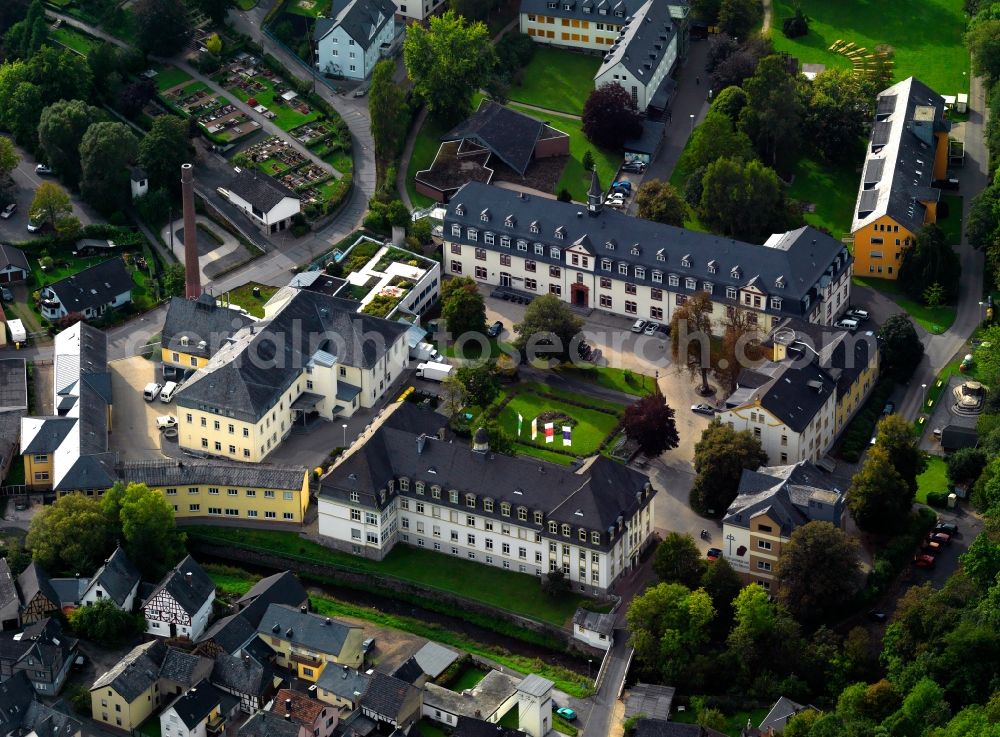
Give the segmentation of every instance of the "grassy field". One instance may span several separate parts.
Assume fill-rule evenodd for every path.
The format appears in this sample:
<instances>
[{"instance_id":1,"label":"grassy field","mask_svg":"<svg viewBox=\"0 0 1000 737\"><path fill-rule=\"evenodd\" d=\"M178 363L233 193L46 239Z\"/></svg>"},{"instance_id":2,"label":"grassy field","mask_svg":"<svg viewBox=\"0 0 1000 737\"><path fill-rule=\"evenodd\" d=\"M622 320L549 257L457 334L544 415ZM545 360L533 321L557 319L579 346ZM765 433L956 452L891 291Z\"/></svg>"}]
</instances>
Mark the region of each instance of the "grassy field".
<instances>
[{"instance_id":1,"label":"grassy field","mask_svg":"<svg viewBox=\"0 0 1000 737\"><path fill-rule=\"evenodd\" d=\"M469 666L463 670L459 676L450 686L450 690L460 693L466 689L473 689L487 674L487 670L473 666Z\"/></svg>"},{"instance_id":2,"label":"grassy field","mask_svg":"<svg viewBox=\"0 0 1000 737\"><path fill-rule=\"evenodd\" d=\"M182 83L192 79L187 73L180 69L172 66L158 68L158 73L154 80L156 84L158 91L164 91Z\"/></svg>"},{"instance_id":3,"label":"grassy field","mask_svg":"<svg viewBox=\"0 0 1000 737\"><path fill-rule=\"evenodd\" d=\"M917 502L926 503L928 492L938 492L947 493L948 483L946 474L947 464L943 458L936 456L928 456L926 470L917 477L918 488L916 496Z\"/></svg>"},{"instance_id":4,"label":"grassy field","mask_svg":"<svg viewBox=\"0 0 1000 737\"><path fill-rule=\"evenodd\" d=\"M437 589L455 593L524 616L559 625L566 625L582 599L573 595L547 596L541 590L538 578L532 575L518 573L453 557L443 566L442 553L399 544L383 561L374 561L338 552L304 539L293 532L213 527L200 527L189 530L189 534L207 537L215 542L230 542L363 572L380 573L427 587L429 596Z\"/></svg>"},{"instance_id":5,"label":"grassy field","mask_svg":"<svg viewBox=\"0 0 1000 737\"><path fill-rule=\"evenodd\" d=\"M106 255L86 257L76 257L60 256L52 268L43 271L36 259L32 262L35 285L40 288L52 284L109 259Z\"/></svg>"},{"instance_id":6,"label":"grassy field","mask_svg":"<svg viewBox=\"0 0 1000 737\"><path fill-rule=\"evenodd\" d=\"M228 291L227 295L231 304L239 305L251 315L258 318L264 318L263 306L278 289L272 286L265 285L255 282L249 282L239 287ZM256 286L260 291L260 297L254 296L253 290ZM222 294L220 298L226 298Z\"/></svg>"},{"instance_id":7,"label":"grassy field","mask_svg":"<svg viewBox=\"0 0 1000 737\"><path fill-rule=\"evenodd\" d=\"M810 158L802 158L795 167L793 184L787 189L789 197L815 206L815 212L804 212L804 219L809 224L827 231L836 239L850 232L853 210L857 197L860 173L857 169L864 157L859 157L856 162L836 166Z\"/></svg>"},{"instance_id":8,"label":"grassy field","mask_svg":"<svg viewBox=\"0 0 1000 737\"><path fill-rule=\"evenodd\" d=\"M275 94L274 87L271 81L260 75L255 79L265 85L265 90L249 94L244 90L238 87L230 87L229 91L244 103L252 97L276 116L272 121L284 131L289 131L303 124L317 120L322 116L319 110L311 107L311 112L307 115L301 113L292 107Z\"/></svg>"},{"instance_id":9,"label":"grassy field","mask_svg":"<svg viewBox=\"0 0 1000 737\"><path fill-rule=\"evenodd\" d=\"M963 11L963 0L923 0L918 3L908 3L904 8L892 8L864 0L775 0L772 40L777 51L786 52L798 58L801 63L823 63L828 66L849 67L851 63L845 56L829 51L829 47L839 39L871 51L880 44L888 44L894 49L895 79L900 80L913 74L941 94L968 92L969 55L962 41L966 25ZM784 18L794 15L797 4L810 19L809 33L802 38L788 39L780 32Z\"/></svg>"},{"instance_id":10,"label":"grassy field","mask_svg":"<svg viewBox=\"0 0 1000 737\"><path fill-rule=\"evenodd\" d=\"M523 69L521 85L511 88L509 95L510 100L581 116L586 98L594 90L594 76L600 65L600 58L538 44L531 62Z\"/></svg>"},{"instance_id":11,"label":"grassy field","mask_svg":"<svg viewBox=\"0 0 1000 737\"><path fill-rule=\"evenodd\" d=\"M942 195L942 202L947 203L948 213L946 217L938 219L937 223L945 233L948 243L954 245L959 245L961 241L962 231L963 198L959 195Z\"/></svg>"},{"instance_id":12,"label":"grassy field","mask_svg":"<svg viewBox=\"0 0 1000 737\"><path fill-rule=\"evenodd\" d=\"M68 26L63 26L58 28L50 30L50 38L64 46L85 56L89 51L98 46L100 42Z\"/></svg>"},{"instance_id":13,"label":"grassy field","mask_svg":"<svg viewBox=\"0 0 1000 737\"><path fill-rule=\"evenodd\" d=\"M429 168L433 162L440 145L440 137L446 133L448 128L433 120L428 116L415 139L413 152L409 162L406 178L406 184L409 195L414 207L422 208L434 205L434 200L421 194L416 191L414 178L417 172Z\"/></svg>"},{"instance_id":14,"label":"grassy field","mask_svg":"<svg viewBox=\"0 0 1000 737\"><path fill-rule=\"evenodd\" d=\"M240 9L244 11L248 11L254 8L258 4L258 0L237 0L236 4Z\"/></svg>"},{"instance_id":15,"label":"grassy field","mask_svg":"<svg viewBox=\"0 0 1000 737\"><path fill-rule=\"evenodd\" d=\"M310 18L315 18L321 15L329 15L331 4L330 0L290 0L285 7L285 12Z\"/></svg>"},{"instance_id":16,"label":"grassy field","mask_svg":"<svg viewBox=\"0 0 1000 737\"><path fill-rule=\"evenodd\" d=\"M555 369L556 373L569 378L585 381L599 386L635 396L644 396L652 391L655 383L654 377L622 369L606 367L565 366Z\"/></svg>"},{"instance_id":17,"label":"grassy field","mask_svg":"<svg viewBox=\"0 0 1000 737\"><path fill-rule=\"evenodd\" d=\"M854 277L853 281L855 285L865 286L880 292L891 299L927 331L932 334L940 334L946 331L954 322L956 315L955 307L946 305L935 307L929 307L908 297L902 290L897 281L858 277Z\"/></svg>"},{"instance_id":18,"label":"grassy field","mask_svg":"<svg viewBox=\"0 0 1000 737\"><path fill-rule=\"evenodd\" d=\"M513 437L517 436L518 413L522 415L524 419L520 445L534 445L543 449L555 447L572 451L576 455L586 456L595 453L600 445L618 424L618 415L583 408L561 402L557 399L529 392L522 392L513 398L500 413L497 420L501 428ZM545 443L543 422L539 420L539 435L535 442L531 440L530 426L531 420L543 412L560 412L576 422L572 427L572 446L563 446L561 430L562 421L555 420L555 438L552 444Z\"/></svg>"}]
</instances>

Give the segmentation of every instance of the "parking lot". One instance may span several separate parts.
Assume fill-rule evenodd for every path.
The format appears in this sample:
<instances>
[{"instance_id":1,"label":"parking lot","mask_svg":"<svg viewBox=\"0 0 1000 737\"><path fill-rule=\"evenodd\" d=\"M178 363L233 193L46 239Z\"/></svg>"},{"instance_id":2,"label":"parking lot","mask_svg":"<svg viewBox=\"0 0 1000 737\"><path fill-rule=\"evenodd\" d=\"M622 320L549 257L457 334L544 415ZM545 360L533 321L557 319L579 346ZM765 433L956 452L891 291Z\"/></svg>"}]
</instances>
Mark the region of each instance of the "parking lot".
<instances>
[{"instance_id":1,"label":"parking lot","mask_svg":"<svg viewBox=\"0 0 1000 737\"><path fill-rule=\"evenodd\" d=\"M155 381L163 383L158 371L159 364L141 357L136 356L109 362L112 381L112 394L114 398L112 429L110 440L110 450L117 452L121 461L157 460L164 457L160 451L160 432L155 426L156 415L175 415L174 404L164 404L159 401L147 402L143 399L143 390L146 384Z\"/></svg>"}]
</instances>

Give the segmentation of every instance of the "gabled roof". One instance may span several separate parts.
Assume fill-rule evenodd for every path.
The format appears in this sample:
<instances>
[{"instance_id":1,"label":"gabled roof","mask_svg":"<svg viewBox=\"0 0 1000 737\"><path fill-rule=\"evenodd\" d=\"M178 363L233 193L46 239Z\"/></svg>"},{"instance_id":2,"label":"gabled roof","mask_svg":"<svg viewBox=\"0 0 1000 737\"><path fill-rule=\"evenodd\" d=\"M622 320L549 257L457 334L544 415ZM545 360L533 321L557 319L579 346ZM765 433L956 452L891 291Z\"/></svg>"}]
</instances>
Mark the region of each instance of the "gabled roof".
<instances>
[{"instance_id":1,"label":"gabled roof","mask_svg":"<svg viewBox=\"0 0 1000 737\"><path fill-rule=\"evenodd\" d=\"M554 684L553 682L536 674L531 673L518 683L517 688L518 691L537 698L541 698L551 694Z\"/></svg>"},{"instance_id":2,"label":"gabled roof","mask_svg":"<svg viewBox=\"0 0 1000 737\"><path fill-rule=\"evenodd\" d=\"M201 567L189 554L169 572L143 604L143 610L150 601L161 592L167 593L188 615L192 616L200 610L207 600L214 599L215 587L212 581Z\"/></svg>"},{"instance_id":3,"label":"gabled roof","mask_svg":"<svg viewBox=\"0 0 1000 737\"><path fill-rule=\"evenodd\" d=\"M299 726L273 712L267 711L259 711L250 717L240 728L238 732L239 737L299 737Z\"/></svg>"},{"instance_id":4,"label":"gabled roof","mask_svg":"<svg viewBox=\"0 0 1000 737\"><path fill-rule=\"evenodd\" d=\"M160 677L176 683L188 686L193 686L199 670L199 666L206 665L209 659L172 647L168 651L161 666L159 673Z\"/></svg>"},{"instance_id":5,"label":"gabled roof","mask_svg":"<svg viewBox=\"0 0 1000 737\"><path fill-rule=\"evenodd\" d=\"M273 178L254 169L241 169L225 188L264 213L268 213L284 199L289 198L300 200L300 196Z\"/></svg>"},{"instance_id":6,"label":"gabled roof","mask_svg":"<svg viewBox=\"0 0 1000 737\"><path fill-rule=\"evenodd\" d=\"M759 514L766 514L780 525L781 536L789 536L794 529L809 522L811 518L809 511L811 500L816 500L833 507L842 503L846 493L831 485L829 477L809 461L781 466L762 467L755 471L743 470L737 495L724 515L723 523L749 529L751 520Z\"/></svg>"},{"instance_id":7,"label":"gabled roof","mask_svg":"<svg viewBox=\"0 0 1000 737\"><path fill-rule=\"evenodd\" d=\"M615 616L611 614L591 611L582 608L578 608L574 614L573 623L583 629L607 636L611 635L614 629Z\"/></svg>"},{"instance_id":8,"label":"gabled roof","mask_svg":"<svg viewBox=\"0 0 1000 737\"><path fill-rule=\"evenodd\" d=\"M44 667L58 667L70 659L78 644L78 640L65 634L58 619L47 617L24 628L20 635L19 645L24 648L16 660L21 662L28 658L32 661Z\"/></svg>"},{"instance_id":9,"label":"gabled roof","mask_svg":"<svg viewBox=\"0 0 1000 737\"><path fill-rule=\"evenodd\" d=\"M366 709L388 720L396 721L400 717L400 713L406 703L420 691L408 681L377 671L372 674L370 683L361 700L362 706Z\"/></svg>"},{"instance_id":10,"label":"gabled roof","mask_svg":"<svg viewBox=\"0 0 1000 737\"><path fill-rule=\"evenodd\" d=\"M20 670L0 683L0 734L4 735L13 734L19 734L18 730L24 723L30 706L34 701L35 691L26 671Z\"/></svg>"},{"instance_id":11,"label":"gabled roof","mask_svg":"<svg viewBox=\"0 0 1000 737\"><path fill-rule=\"evenodd\" d=\"M70 715L34 700L29 706L22 725L22 729L29 729L31 737L74 737L82 732L82 723Z\"/></svg>"},{"instance_id":12,"label":"gabled roof","mask_svg":"<svg viewBox=\"0 0 1000 737\"><path fill-rule=\"evenodd\" d=\"M0 243L0 270L10 267L14 267L30 273L31 269L27 258L22 250L8 244Z\"/></svg>"},{"instance_id":13,"label":"gabled roof","mask_svg":"<svg viewBox=\"0 0 1000 737\"><path fill-rule=\"evenodd\" d=\"M332 693L340 698L355 702L366 693L371 677L357 670L344 666L332 666L325 668L316 683L319 689Z\"/></svg>"},{"instance_id":14,"label":"gabled roof","mask_svg":"<svg viewBox=\"0 0 1000 737\"><path fill-rule=\"evenodd\" d=\"M0 619L17 619L21 606L21 602L16 583L6 558L0 558Z\"/></svg>"},{"instance_id":15,"label":"gabled roof","mask_svg":"<svg viewBox=\"0 0 1000 737\"><path fill-rule=\"evenodd\" d=\"M218 655L215 659L210 678L213 683L220 687L244 694L259 695L270 686L274 676L274 672L269 662L262 662L248 654L231 655L227 653Z\"/></svg>"},{"instance_id":16,"label":"gabled roof","mask_svg":"<svg viewBox=\"0 0 1000 737\"><path fill-rule=\"evenodd\" d=\"M240 613L231 615L222 618L213 623L202 635L197 641L200 643L212 641L227 653L235 653L249 641L256 638L256 626Z\"/></svg>"},{"instance_id":17,"label":"gabled roof","mask_svg":"<svg viewBox=\"0 0 1000 737\"><path fill-rule=\"evenodd\" d=\"M434 680L438 677L460 657L458 653L433 641L428 641L415 653L413 657L424 673Z\"/></svg>"},{"instance_id":18,"label":"gabled roof","mask_svg":"<svg viewBox=\"0 0 1000 737\"><path fill-rule=\"evenodd\" d=\"M599 77L618 65L624 67L638 80L648 85L657 74L660 66L667 61L667 48L672 43L676 43L674 39L678 31L677 21L674 20L671 5L663 0L646 0L630 18L622 33L605 55L601 66L595 76ZM670 61L672 65L677 57L675 53Z\"/></svg>"},{"instance_id":19,"label":"gabled roof","mask_svg":"<svg viewBox=\"0 0 1000 737\"><path fill-rule=\"evenodd\" d=\"M198 725L209 717L212 711L220 706L222 698L221 692L209 683L204 681L177 697L167 708L175 711L188 730L192 730Z\"/></svg>"},{"instance_id":20,"label":"gabled roof","mask_svg":"<svg viewBox=\"0 0 1000 737\"><path fill-rule=\"evenodd\" d=\"M787 725L789 719L802 711L816 711L816 706L799 704L781 695L775 703L758 727L762 734L768 734L772 728L777 733L781 733Z\"/></svg>"},{"instance_id":21,"label":"gabled roof","mask_svg":"<svg viewBox=\"0 0 1000 737\"><path fill-rule=\"evenodd\" d=\"M274 637L314 651L339 657L352 631L361 632L360 626L324 617L279 604L271 604L267 609L258 627L258 633L266 637Z\"/></svg>"},{"instance_id":22,"label":"gabled roof","mask_svg":"<svg viewBox=\"0 0 1000 737\"><path fill-rule=\"evenodd\" d=\"M657 719L642 718L636 722L634 730L634 737L726 737L722 732L695 724L681 723Z\"/></svg>"},{"instance_id":23,"label":"gabled roof","mask_svg":"<svg viewBox=\"0 0 1000 737\"><path fill-rule=\"evenodd\" d=\"M218 305L215 297L204 292L197 300L190 300L177 297L172 298L168 306L163 328L161 332L161 343L163 348L177 351L204 358L210 358L221 344L239 329L254 321L251 317L231 308ZM182 346L181 337L187 337L187 344Z\"/></svg>"},{"instance_id":24,"label":"gabled roof","mask_svg":"<svg viewBox=\"0 0 1000 737\"><path fill-rule=\"evenodd\" d=\"M254 586L235 602L235 606L256 626L269 605L274 603L297 607L308 601L308 594L297 577L291 571L284 571L264 578L257 582Z\"/></svg>"},{"instance_id":25,"label":"gabled roof","mask_svg":"<svg viewBox=\"0 0 1000 737\"><path fill-rule=\"evenodd\" d=\"M57 607L60 606L60 599L52 585L49 576L37 562L32 561L18 577L17 581L21 592L24 606L28 605L35 596L40 593L53 604Z\"/></svg>"},{"instance_id":26,"label":"gabled roof","mask_svg":"<svg viewBox=\"0 0 1000 737\"><path fill-rule=\"evenodd\" d=\"M141 579L141 574L132 563L121 547L117 547L113 553L105 562L90 581L84 594L99 585L118 607L122 607L127 597L135 588Z\"/></svg>"},{"instance_id":27,"label":"gabled roof","mask_svg":"<svg viewBox=\"0 0 1000 737\"><path fill-rule=\"evenodd\" d=\"M415 658L411 656L394 670L392 673L393 676L408 683L414 683L425 675L424 671L417 662Z\"/></svg>"},{"instance_id":28,"label":"gabled roof","mask_svg":"<svg viewBox=\"0 0 1000 737\"><path fill-rule=\"evenodd\" d=\"M362 49L369 49L372 44L387 23L394 23L396 7L392 0L351 0L338 9L339 2L332 7L336 17L328 19L322 18L317 20L313 37L317 42L338 27L342 28Z\"/></svg>"},{"instance_id":29,"label":"gabled roof","mask_svg":"<svg viewBox=\"0 0 1000 737\"><path fill-rule=\"evenodd\" d=\"M185 460L181 461L168 460L158 461L139 461L119 464L115 469L116 477L126 483L136 482L158 487L184 486L190 484L228 486L275 490L301 490L305 481L306 468L256 465L236 462L224 463Z\"/></svg>"},{"instance_id":30,"label":"gabled roof","mask_svg":"<svg viewBox=\"0 0 1000 737\"><path fill-rule=\"evenodd\" d=\"M272 710L281 715L290 715L291 721L309 730L313 729L325 709L332 707L324 702L311 698L304 694L284 688L277 692Z\"/></svg>"},{"instance_id":31,"label":"gabled roof","mask_svg":"<svg viewBox=\"0 0 1000 737\"><path fill-rule=\"evenodd\" d=\"M111 688L129 704L152 687L157 680L160 667L167 652L167 647L158 639L135 647L114 666L96 679L90 689L92 691L102 688Z\"/></svg>"},{"instance_id":32,"label":"gabled roof","mask_svg":"<svg viewBox=\"0 0 1000 737\"><path fill-rule=\"evenodd\" d=\"M53 291L61 304L69 313L83 312L87 309L96 309L111 302L120 295L133 289L134 284L122 258L118 257L102 262L81 271L76 274L54 283L47 288Z\"/></svg>"},{"instance_id":33,"label":"gabled roof","mask_svg":"<svg viewBox=\"0 0 1000 737\"><path fill-rule=\"evenodd\" d=\"M533 158L535 146L545 127L545 123L525 114L485 98L480 103L479 108L468 118L443 136L441 140L447 142L468 139L487 149L518 173L524 175Z\"/></svg>"}]
</instances>

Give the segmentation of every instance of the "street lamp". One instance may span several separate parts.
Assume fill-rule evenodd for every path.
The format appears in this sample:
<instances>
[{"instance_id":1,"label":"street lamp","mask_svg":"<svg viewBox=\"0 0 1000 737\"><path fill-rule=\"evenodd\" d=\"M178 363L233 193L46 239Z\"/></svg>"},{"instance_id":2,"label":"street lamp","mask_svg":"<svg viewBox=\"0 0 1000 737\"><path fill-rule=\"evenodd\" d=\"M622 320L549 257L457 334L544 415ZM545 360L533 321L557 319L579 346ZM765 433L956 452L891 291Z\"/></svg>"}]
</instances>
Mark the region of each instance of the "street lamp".
<instances>
[{"instance_id":1,"label":"street lamp","mask_svg":"<svg viewBox=\"0 0 1000 737\"><path fill-rule=\"evenodd\" d=\"M343 423L342 426L344 434L344 440L343 445L346 449L347 445L347 427L348 427L347 423Z\"/></svg>"},{"instance_id":2,"label":"street lamp","mask_svg":"<svg viewBox=\"0 0 1000 737\"><path fill-rule=\"evenodd\" d=\"M693 129L695 120L695 116L694 114L690 114L689 116L690 120L690 124L691 128L690 129L693 133Z\"/></svg>"},{"instance_id":3,"label":"street lamp","mask_svg":"<svg viewBox=\"0 0 1000 737\"><path fill-rule=\"evenodd\" d=\"M588 659L588 680L590 679L591 675L591 671L592 659Z\"/></svg>"}]
</instances>

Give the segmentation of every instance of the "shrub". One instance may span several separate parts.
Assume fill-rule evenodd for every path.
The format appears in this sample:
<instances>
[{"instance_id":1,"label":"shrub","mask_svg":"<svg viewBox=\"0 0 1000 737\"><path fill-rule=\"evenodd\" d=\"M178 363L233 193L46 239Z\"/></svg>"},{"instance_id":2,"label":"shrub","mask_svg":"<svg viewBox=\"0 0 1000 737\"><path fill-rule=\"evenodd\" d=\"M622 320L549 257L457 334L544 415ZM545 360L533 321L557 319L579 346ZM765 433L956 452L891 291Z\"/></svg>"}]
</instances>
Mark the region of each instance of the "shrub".
<instances>
[{"instance_id":1,"label":"shrub","mask_svg":"<svg viewBox=\"0 0 1000 737\"><path fill-rule=\"evenodd\" d=\"M796 6L795 14L789 17L784 20L782 29L785 36L791 39L807 35L809 30L809 19L804 13L801 6Z\"/></svg>"},{"instance_id":2,"label":"shrub","mask_svg":"<svg viewBox=\"0 0 1000 737\"><path fill-rule=\"evenodd\" d=\"M926 499L929 506L937 508L943 508L947 506L948 492L928 492Z\"/></svg>"}]
</instances>

